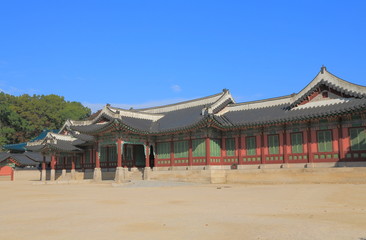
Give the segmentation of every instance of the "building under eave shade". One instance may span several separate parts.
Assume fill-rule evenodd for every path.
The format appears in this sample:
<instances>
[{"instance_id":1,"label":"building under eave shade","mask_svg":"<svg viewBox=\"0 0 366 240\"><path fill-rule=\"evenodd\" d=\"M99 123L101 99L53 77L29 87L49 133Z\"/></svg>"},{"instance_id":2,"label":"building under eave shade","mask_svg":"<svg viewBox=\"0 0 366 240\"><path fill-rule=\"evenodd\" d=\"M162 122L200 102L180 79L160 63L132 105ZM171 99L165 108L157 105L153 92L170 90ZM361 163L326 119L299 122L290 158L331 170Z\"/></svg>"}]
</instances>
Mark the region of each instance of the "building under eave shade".
<instances>
[{"instance_id":1,"label":"building under eave shade","mask_svg":"<svg viewBox=\"0 0 366 240\"><path fill-rule=\"evenodd\" d=\"M115 178L118 182L127 171L138 169L161 171L175 169L187 170L200 169L261 168L265 166L280 167L300 166L308 167L318 163L334 163L346 165L356 165L366 161L366 87L345 81L332 74L324 66L312 81L298 93L281 97L241 103L237 103L226 88L220 93L206 97L163 106L141 109L122 109L107 105L90 119L83 121L67 120L59 133L48 133L44 139L28 143L27 149L51 156L51 168L55 177L55 170L63 170L63 174L70 169L71 173L82 172L91 172L94 179L99 180L105 172L116 174Z\"/></svg>"}]
</instances>

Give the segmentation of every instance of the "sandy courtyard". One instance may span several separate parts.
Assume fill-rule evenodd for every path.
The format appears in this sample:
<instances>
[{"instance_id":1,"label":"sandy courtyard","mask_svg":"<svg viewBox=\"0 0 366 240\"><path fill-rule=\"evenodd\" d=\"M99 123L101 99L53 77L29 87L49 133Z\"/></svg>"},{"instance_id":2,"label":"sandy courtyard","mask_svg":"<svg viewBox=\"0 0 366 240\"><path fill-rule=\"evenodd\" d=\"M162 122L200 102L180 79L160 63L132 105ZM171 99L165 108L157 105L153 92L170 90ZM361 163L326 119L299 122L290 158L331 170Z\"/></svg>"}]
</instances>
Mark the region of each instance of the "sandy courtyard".
<instances>
[{"instance_id":1,"label":"sandy courtyard","mask_svg":"<svg viewBox=\"0 0 366 240\"><path fill-rule=\"evenodd\" d=\"M0 182L0 240L20 239L24 240L63 239L126 239L130 240L137 239L302 239L353 239L357 240L366 239L366 185L345 184L273 185L183 185L169 186L137 183L124 186L114 186L110 183L96 184L54 185L35 185L31 182Z\"/></svg>"}]
</instances>

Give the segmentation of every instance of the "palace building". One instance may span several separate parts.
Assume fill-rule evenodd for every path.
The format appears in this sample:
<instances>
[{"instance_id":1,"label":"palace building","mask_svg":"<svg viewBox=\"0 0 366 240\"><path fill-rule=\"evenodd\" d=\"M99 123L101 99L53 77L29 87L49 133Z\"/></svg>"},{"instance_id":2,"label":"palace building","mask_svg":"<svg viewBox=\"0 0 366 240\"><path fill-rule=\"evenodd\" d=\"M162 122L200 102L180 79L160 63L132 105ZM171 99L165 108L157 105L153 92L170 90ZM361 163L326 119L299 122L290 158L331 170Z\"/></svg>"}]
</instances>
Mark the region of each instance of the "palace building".
<instances>
[{"instance_id":1,"label":"palace building","mask_svg":"<svg viewBox=\"0 0 366 240\"><path fill-rule=\"evenodd\" d=\"M226 88L220 93L206 97L164 106L140 109L121 109L108 105L85 121L67 120L58 133L49 132L44 139L27 143L26 148L34 152L41 152L45 157L50 155L51 180L64 175L70 171L71 175L81 172L89 175L96 180L102 180L104 174L112 175L116 181L122 181L128 172L139 171L148 176L149 172L178 170L187 171L191 170L264 168L268 166L283 168L294 166L312 167L319 163L343 164L344 166L366 162L366 87L347 82L332 74L324 66L308 85L296 94L250 102L237 103ZM46 159L43 164L43 171L46 172Z\"/></svg>"}]
</instances>

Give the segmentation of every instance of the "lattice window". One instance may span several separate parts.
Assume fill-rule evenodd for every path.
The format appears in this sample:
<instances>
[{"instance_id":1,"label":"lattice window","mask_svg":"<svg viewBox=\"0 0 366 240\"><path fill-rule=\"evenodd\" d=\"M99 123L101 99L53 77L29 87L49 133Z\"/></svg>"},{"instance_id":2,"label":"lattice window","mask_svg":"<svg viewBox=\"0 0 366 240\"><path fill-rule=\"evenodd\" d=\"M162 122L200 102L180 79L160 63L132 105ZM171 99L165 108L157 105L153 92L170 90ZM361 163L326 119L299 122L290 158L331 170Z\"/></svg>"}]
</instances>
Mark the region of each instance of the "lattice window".
<instances>
[{"instance_id":1,"label":"lattice window","mask_svg":"<svg viewBox=\"0 0 366 240\"><path fill-rule=\"evenodd\" d=\"M277 135L269 135L268 138L268 144L269 154L279 154L279 136Z\"/></svg>"},{"instance_id":2,"label":"lattice window","mask_svg":"<svg viewBox=\"0 0 366 240\"><path fill-rule=\"evenodd\" d=\"M332 152L332 134L331 130L326 130L322 131L318 131L317 133L318 141L318 152Z\"/></svg>"},{"instance_id":3,"label":"lattice window","mask_svg":"<svg viewBox=\"0 0 366 240\"><path fill-rule=\"evenodd\" d=\"M365 128L350 128L349 130L350 134L351 148L352 151L355 151L366 150L366 133Z\"/></svg>"},{"instance_id":4,"label":"lattice window","mask_svg":"<svg viewBox=\"0 0 366 240\"><path fill-rule=\"evenodd\" d=\"M226 155L229 156L235 156L235 139L233 138L226 138Z\"/></svg>"},{"instance_id":5,"label":"lattice window","mask_svg":"<svg viewBox=\"0 0 366 240\"><path fill-rule=\"evenodd\" d=\"M184 158L188 157L188 141L177 141L179 142L174 142L174 157L177 158Z\"/></svg>"},{"instance_id":6,"label":"lattice window","mask_svg":"<svg viewBox=\"0 0 366 240\"><path fill-rule=\"evenodd\" d=\"M254 137L246 137L246 149L247 155L256 155L256 137L252 136Z\"/></svg>"},{"instance_id":7,"label":"lattice window","mask_svg":"<svg viewBox=\"0 0 366 240\"><path fill-rule=\"evenodd\" d=\"M292 133L291 136L291 141L292 153L303 153L303 134L301 133Z\"/></svg>"},{"instance_id":8,"label":"lattice window","mask_svg":"<svg viewBox=\"0 0 366 240\"><path fill-rule=\"evenodd\" d=\"M193 157L202 157L206 156L206 151L205 140L203 139L194 139L196 140L192 140L192 148L193 154L192 152Z\"/></svg>"},{"instance_id":9,"label":"lattice window","mask_svg":"<svg viewBox=\"0 0 366 240\"><path fill-rule=\"evenodd\" d=\"M219 139L210 139L210 156L217 157L221 156L221 140Z\"/></svg>"},{"instance_id":10,"label":"lattice window","mask_svg":"<svg viewBox=\"0 0 366 240\"><path fill-rule=\"evenodd\" d=\"M157 149L158 159L169 159L170 157L170 153L171 151L170 146L170 142L160 142L162 143L157 143Z\"/></svg>"}]
</instances>

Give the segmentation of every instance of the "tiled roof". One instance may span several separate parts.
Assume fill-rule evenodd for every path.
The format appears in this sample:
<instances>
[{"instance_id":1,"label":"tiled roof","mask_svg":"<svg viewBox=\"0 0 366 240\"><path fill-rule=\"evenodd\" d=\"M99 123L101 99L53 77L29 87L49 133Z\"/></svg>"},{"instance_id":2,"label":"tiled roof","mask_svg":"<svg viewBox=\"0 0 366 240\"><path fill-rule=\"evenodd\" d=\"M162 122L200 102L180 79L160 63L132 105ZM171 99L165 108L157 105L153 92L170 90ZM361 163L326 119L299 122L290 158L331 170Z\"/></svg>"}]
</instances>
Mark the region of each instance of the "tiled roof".
<instances>
[{"instance_id":1,"label":"tiled roof","mask_svg":"<svg viewBox=\"0 0 366 240\"><path fill-rule=\"evenodd\" d=\"M274 106L254 109L246 109L234 111L229 110L221 116L215 116L215 119L221 124L226 127L241 126L248 126L266 124L271 124L289 121L295 121L325 117L333 115L340 115L348 112L366 109L366 98L362 99L353 99L355 98L344 101L338 101L331 100L319 101L318 104L314 104L310 106L303 105L290 109L288 104L282 104ZM328 101L330 102L328 104L324 103Z\"/></svg>"},{"instance_id":2,"label":"tiled roof","mask_svg":"<svg viewBox=\"0 0 366 240\"><path fill-rule=\"evenodd\" d=\"M184 102L151 108L126 110L112 107L108 105L93 119L86 121L70 121L69 128L76 131L86 134L94 134L98 132L102 132L118 125L143 134L155 134L167 132L178 131L195 127L206 122L207 119L214 119L216 124L220 128L231 127L246 126L277 123L287 121L294 121L345 113L351 111L366 109L366 87L353 84L343 80L328 72L325 67L322 67L318 75L303 89L299 93L286 96L269 99L236 104L229 91L225 89L222 93L217 94L206 97ZM332 93L332 97L328 99L309 99L309 95L315 91L319 91L321 85L325 89L333 89L341 93L342 97ZM101 119L108 122L97 123ZM305 99L305 104L301 105Z\"/></svg>"},{"instance_id":3,"label":"tiled roof","mask_svg":"<svg viewBox=\"0 0 366 240\"><path fill-rule=\"evenodd\" d=\"M220 128L228 128L263 125L281 123L289 121L300 121L308 119L319 118L335 115L340 115L354 111L362 111L366 109L366 88L343 80L328 72L323 66L320 73L303 89L299 93L281 97L241 103L236 103L228 90L225 89L222 93L179 103L150 108L129 110L112 107L107 105L92 118L85 121L76 121L68 120L60 131L70 134L69 138L62 139L62 136L50 135L50 139L58 142L47 141L40 144L31 144L35 151L41 151L43 147L48 147L56 150L73 152L81 150L78 146L95 141L92 135L115 128L124 128L142 134L156 134L187 130L213 123ZM318 94L325 90L333 89L328 98Z\"/></svg>"},{"instance_id":4,"label":"tiled roof","mask_svg":"<svg viewBox=\"0 0 366 240\"><path fill-rule=\"evenodd\" d=\"M2 162L8 159L11 159L15 161L18 166L36 166L39 164L32 158L31 158L25 153L0 153L0 162ZM39 153L35 153L33 154L37 154L41 155Z\"/></svg>"},{"instance_id":5,"label":"tiled roof","mask_svg":"<svg viewBox=\"0 0 366 240\"><path fill-rule=\"evenodd\" d=\"M38 152L49 150L65 152L79 152L83 151L81 148L75 147L86 142L82 140L73 136L68 135L64 135L52 133L48 133L46 137L44 139L32 142L27 143L26 149L33 151Z\"/></svg>"},{"instance_id":6,"label":"tiled roof","mask_svg":"<svg viewBox=\"0 0 366 240\"><path fill-rule=\"evenodd\" d=\"M12 144L2 145L3 149L9 150L12 151L16 151L21 152L26 151L26 148L25 148L27 144L25 141L24 143ZM43 130L38 136L34 138L29 141L30 142L38 141L39 140L44 139L49 132L55 133L59 131L57 130Z\"/></svg>"}]
</instances>

